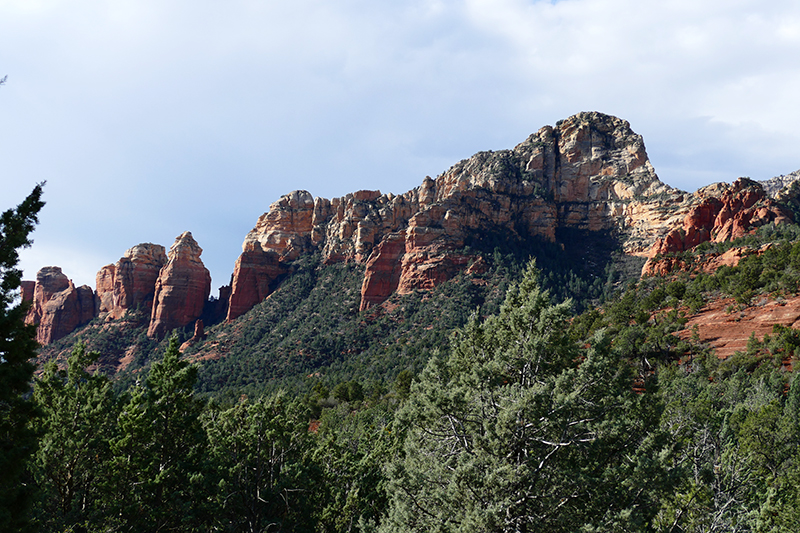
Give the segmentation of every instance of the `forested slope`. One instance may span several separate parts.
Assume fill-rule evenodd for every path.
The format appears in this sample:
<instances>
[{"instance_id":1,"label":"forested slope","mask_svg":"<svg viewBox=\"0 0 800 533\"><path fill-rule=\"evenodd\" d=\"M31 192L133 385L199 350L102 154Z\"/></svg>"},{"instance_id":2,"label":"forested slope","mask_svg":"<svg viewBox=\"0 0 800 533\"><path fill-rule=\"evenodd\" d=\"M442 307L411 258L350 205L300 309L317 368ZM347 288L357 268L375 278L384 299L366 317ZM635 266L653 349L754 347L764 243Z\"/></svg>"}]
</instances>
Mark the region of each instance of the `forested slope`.
<instances>
[{"instance_id":1,"label":"forested slope","mask_svg":"<svg viewBox=\"0 0 800 533\"><path fill-rule=\"evenodd\" d=\"M800 394L786 368L800 344L797 332L783 327L764 339L754 339L746 352L721 361L694 337L677 337L693 307L701 310L705 300L728 294L775 297L796 293L800 264L800 247L787 232L760 236L776 242L771 248L715 275L646 278L598 308L575 315L569 302L554 304L540 285L541 272L528 267L491 314L475 315L447 341L449 350L432 350L421 373L400 372L391 386L367 387L357 378L331 386L316 378L306 394L253 394L210 403L195 391L198 369L179 357L177 339L134 387L115 394L106 378L83 371L93 357L78 346L66 372L51 365L33 387L44 416L38 426L44 437L30 474L41 489L36 518L40 531L59 530L79 524L96 531L209 530L251 531L793 531L797 523ZM763 275L752 277L753 261Z\"/></svg>"}]
</instances>

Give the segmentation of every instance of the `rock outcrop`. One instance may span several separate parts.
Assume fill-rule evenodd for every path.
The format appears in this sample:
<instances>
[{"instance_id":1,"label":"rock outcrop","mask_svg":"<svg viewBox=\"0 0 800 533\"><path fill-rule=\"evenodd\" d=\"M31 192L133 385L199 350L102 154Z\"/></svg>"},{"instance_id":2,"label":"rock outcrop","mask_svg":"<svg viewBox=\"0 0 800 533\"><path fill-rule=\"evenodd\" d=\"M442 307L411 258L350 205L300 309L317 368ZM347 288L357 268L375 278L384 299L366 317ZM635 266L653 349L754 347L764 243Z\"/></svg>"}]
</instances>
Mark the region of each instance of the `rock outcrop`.
<instances>
[{"instance_id":1,"label":"rock outcrop","mask_svg":"<svg viewBox=\"0 0 800 533\"><path fill-rule=\"evenodd\" d=\"M278 253L271 250L265 251L255 244L246 244L245 250L236 262L231 286L233 290L230 294L226 319L232 320L243 314L265 298L274 290L275 284L287 271L286 267Z\"/></svg>"},{"instance_id":2,"label":"rock outcrop","mask_svg":"<svg viewBox=\"0 0 800 533\"><path fill-rule=\"evenodd\" d=\"M426 177L419 186L399 196L366 189L334 199L314 198L308 191L295 191L274 202L245 238L229 287L223 287L217 300L208 301L210 277L200 258L201 250L189 232L180 235L167 255L161 245L141 244L128 250L117 263L105 266L97 273L97 311L115 320L134 307L150 309L149 337L161 338L174 328L189 326L202 317L206 324L235 319L269 296L293 269L292 262L304 254L317 253L325 263L354 262L364 266L360 310L383 304L391 295L431 289L461 272L488 268L475 250L493 242L528 243L536 238L567 245L573 230L611 235L626 254L649 259L643 273L665 273L683 265L676 254L709 240L719 242L741 236L766 223L787 221L791 217L771 196L780 197L800 174L796 173L760 184L746 179L709 186L691 194L670 187L659 180L647 156L643 140L623 119L588 111L544 127L510 150L481 152L458 163L434 179ZM56 325L55 318L46 318L45 304L53 299L52 308L69 308L68 299L82 297L80 310L66 313L86 319L90 297L83 288L75 288L53 273L41 284L23 285L23 296L35 302L29 319L41 325L44 342L70 327ZM714 257L707 265L735 264L747 250ZM800 194L794 184L797 208L800 213Z\"/></svg>"},{"instance_id":3,"label":"rock outcrop","mask_svg":"<svg viewBox=\"0 0 800 533\"><path fill-rule=\"evenodd\" d=\"M150 338L162 338L174 328L181 328L193 323L202 315L204 306L210 293L211 283L210 273L203 264L200 258L202 250L188 230L179 236L169 250L167 263L162 267L156 281L151 318L147 334Z\"/></svg>"},{"instance_id":4,"label":"rock outcrop","mask_svg":"<svg viewBox=\"0 0 800 533\"><path fill-rule=\"evenodd\" d=\"M88 286L75 287L73 283L62 271L59 267L52 266L39 269L35 283L23 282L22 298L32 302L26 318L26 323L37 325L37 341L43 345L48 344L65 336L94 318L96 310L94 291Z\"/></svg>"},{"instance_id":5,"label":"rock outcrop","mask_svg":"<svg viewBox=\"0 0 800 533\"><path fill-rule=\"evenodd\" d=\"M683 338L689 339L695 330L701 342L707 343L714 348L715 354L721 359L727 358L738 351L745 353L749 339L754 334L760 341L766 333L771 335L776 324L796 329L800 328L800 295L786 299L771 299L764 297L753 305L742 306L732 298L717 299L707 303L700 312L689 317L684 329L678 334Z\"/></svg>"},{"instance_id":6,"label":"rock outcrop","mask_svg":"<svg viewBox=\"0 0 800 533\"><path fill-rule=\"evenodd\" d=\"M436 179L426 178L420 186L402 195L382 194L378 191L362 191L331 200L313 197L307 191L295 191L274 203L244 240L243 252L234 270L229 320L240 315L268 295L275 282L285 271L284 265L304 251L319 250L326 262L353 261L365 264L361 310L380 303L394 292L405 293L418 289L428 289L464 270L477 257L464 252L466 241L477 233L495 232L521 239L537 237L555 241L558 228L567 227L592 231L611 230L618 232L627 253L645 255L652 242L663 235L687 213L686 194L661 183L647 157L642 138L633 132L626 121L598 113L580 113L552 127L546 126L510 151L482 152L457 164Z\"/></svg>"},{"instance_id":7,"label":"rock outcrop","mask_svg":"<svg viewBox=\"0 0 800 533\"><path fill-rule=\"evenodd\" d=\"M206 336L203 321L199 318L195 323L194 329L193 336L183 343L182 343L178 350L182 353L187 349L192 346L204 340Z\"/></svg>"},{"instance_id":8,"label":"rock outcrop","mask_svg":"<svg viewBox=\"0 0 800 533\"><path fill-rule=\"evenodd\" d=\"M788 174L779 176L763 181L759 182L769 197L773 198L777 198L782 191L789 188L792 184L800 179L800 170L798 170Z\"/></svg>"},{"instance_id":9,"label":"rock outcrop","mask_svg":"<svg viewBox=\"0 0 800 533\"><path fill-rule=\"evenodd\" d=\"M110 317L117 319L123 316L128 309L140 307L151 313L156 284L161 268L168 262L164 246L150 243L142 243L127 250L117 263L103 266L96 276L96 291L99 304L99 311L108 313Z\"/></svg>"},{"instance_id":10,"label":"rock outcrop","mask_svg":"<svg viewBox=\"0 0 800 533\"><path fill-rule=\"evenodd\" d=\"M770 198L760 184L745 178L740 178L732 184L719 183L700 189L693 195L698 201L685 217L681 226L671 230L665 237L656 240L650 251L648 260L643 269L643 274L665 274L677 267L679 260L663 256L689 250L704 242L723 242L744 236L766 223L783 223L791 220L791 215Z\"/></svg>"}]
</instances>

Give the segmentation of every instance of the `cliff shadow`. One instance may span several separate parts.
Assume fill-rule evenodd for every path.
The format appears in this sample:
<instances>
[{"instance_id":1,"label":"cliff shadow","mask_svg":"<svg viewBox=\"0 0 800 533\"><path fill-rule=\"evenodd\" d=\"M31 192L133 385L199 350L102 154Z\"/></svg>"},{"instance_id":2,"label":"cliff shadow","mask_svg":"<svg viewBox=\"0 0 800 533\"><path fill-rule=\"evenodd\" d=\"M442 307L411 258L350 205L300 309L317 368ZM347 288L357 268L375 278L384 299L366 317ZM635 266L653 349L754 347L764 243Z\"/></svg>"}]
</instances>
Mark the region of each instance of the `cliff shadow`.
<instances>
[{"instance_id":1,"label":"cliff shadow","mask_svg":"<svg viewBox=\"0 0 800 533\"><path fill-rule=\"evenodd\" d=\"M555 301L573 300L574 311L578 312L603 302L630 280L639 279L644 259L624 254L620 237L612 230L594 231L572 228L557 228L555 242L539 237L524 237L500 228L475 235L465 244L468 252L477 252L493 264L503 262L513 271L523 268L529 259L534 257L541 272L541 286L548 290Z\"/></svg>"}]
</instances>

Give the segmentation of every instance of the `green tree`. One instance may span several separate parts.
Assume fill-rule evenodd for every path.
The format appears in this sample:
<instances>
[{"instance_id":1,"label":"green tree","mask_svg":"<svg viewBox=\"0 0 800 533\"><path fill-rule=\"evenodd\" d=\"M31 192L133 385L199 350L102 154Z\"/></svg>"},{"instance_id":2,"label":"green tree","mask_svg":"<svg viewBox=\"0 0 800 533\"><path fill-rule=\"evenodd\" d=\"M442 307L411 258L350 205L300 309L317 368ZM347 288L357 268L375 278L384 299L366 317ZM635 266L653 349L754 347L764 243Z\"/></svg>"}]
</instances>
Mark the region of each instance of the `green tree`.
<instances>
[{"instance_id":1,"label":"green tree","mask_svg":"<svg viewBox=\"0 0 800 533\"><path fill-rule=\"evenodd\" d=\"M17 208L7 210L0 215L0 527L10 531L25 530L28 526L28 513L31 501L31 486L23 481L28 460L36 448L36 436L31 426L36 410L33 401L25 396L29 391L35 364L30 360L35 357L38 345L35 339L35 327L25 325L24 321L28 305L20 300L21 272L17 267L19 259L18 250L32 245L29 236L38 220L38 214L45 203L41 200L43 185L37 185L28 197Z\"/></svg>"},{"instance_id":2,"label":"green tree","mask_svg":"<svg viewBox=\"0 0 800 533\"><path fill-rule=\"evenodd\" d=\"M658 428L660 409L655 393L635 394L631 366L612 353L608 340L599 333L586 351L568 338L569 301L554 307L538 285L536 267L531 263L520 284L510 289L499 314L480 322L474 317L454 338L449 359L433 358L412 388L412 394L398 414L399 425L407 433L403 456L390 468L392 503L383 531L547 531L552 532L646 530L657 507L657 499L670 483L662 460L665 446Z\"/></svg>"},{"instance_id":3,"label":"green tree","mask_svg":"<svg viewBox=\"0 0 800 533\"><path fill-rule=\"evenodd\" d=\"M796 476L791 470L796 448L790 405L797 403L791 390L789 399L783 407L784 378L770 358L761 360L744 354L737 354L720 363L714 354L698 356L681 366L673 364L660 370L661 393L667 403L661 425L669 433L678 451L673 456L676 468L682 472L681 482L670 496L663 499L657 522L659 530L667 532L731 532L772 531L757 525L790 521L791 516L781 508L782 502L797 502L797 492L792 486Z\"/></svg>"},{"instance_id":4,"label":"green tree","mask_svg":"<svg viewBox=\"0 0 800 533\"><path fill-rule=\"evenodd\" d=\"M245 398L232 408L219 412L212 409L207 415L206 422L210 445L209 456L216 468L219 481L216 488L214 522L219 531L251 532L272 531L312 531L313 499L311 495L316 485L304 458L309 447L308 414L296 404L288 401L282 393L275 396L251 402Z\"/></svg>"},{"instance_id":5,"label":"green tree","mask_svg":"<svg viewBox=\"0 0 800 533\"><path fill-rule=\"evenodd\" d=\"M180 358L177 338L173 336L162 360L154 363L144 385L135 386L119 417L119 436L112 441L112 478L110 487L111 507L116 507L115 514L121 518L126 530L139 531L192 531L208 519L204 514L209 497L204 473L203 460L207 447L207 438L199 417L205 404L194 396L193 389L197 376L197 367Z\"/></svg>"},{"instance_id":6,"label":"green tree","mask_svg":"<svg viewBox=\"0 0 800 533\"><path fill-rule=\"evenodd\" d=\"M353 411L350 405L344 404L325 410L320 421L313 458L321 473L323 479L317 531L334 533L339 532L373 531L388 508L388 498L384 468L398 445L390 427L395 414L388 401Z\"/></svg>"},{"instance_id":7,"label":"green tree","mask_svg":"<svg viewBox=\"0 0 800 533\"><path fill-rule=\"evenodd\" d=\"M43 415L38 424L41 437L33 469L41 494L39 500L40 521L50 529L61 529L95 519L100 515L101 488L110 456L110 441L115 432L117 412L116 400L109 380L101 374L90 374L85 370L99 358L98 352L86 352L85 345L77 344L69 358L66 370L60 370L54 361L46 363L42 377L34 384L34 398Z\"/></svg>"}]
</instances>

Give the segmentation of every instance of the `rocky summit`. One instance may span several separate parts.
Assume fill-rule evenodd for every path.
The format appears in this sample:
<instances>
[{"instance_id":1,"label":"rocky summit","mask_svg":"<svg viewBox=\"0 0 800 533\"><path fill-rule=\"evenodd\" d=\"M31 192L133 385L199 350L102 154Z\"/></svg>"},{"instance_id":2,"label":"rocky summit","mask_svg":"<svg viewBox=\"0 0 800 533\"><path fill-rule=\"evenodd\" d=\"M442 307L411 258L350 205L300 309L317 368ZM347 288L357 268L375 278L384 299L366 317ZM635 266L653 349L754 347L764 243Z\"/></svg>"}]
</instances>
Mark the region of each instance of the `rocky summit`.
<instances>
[{"instance_id":1,"label":"rocky summit","mask_svg":"<svg viewBox=\"0 0 800 533\"><path fill-rule=\"evenodd\" d=\"M287 271L285 265L301 253L319 251L326 262L352 261L365 264L360 307L362 311L385 301L392 293L406 294L418 290L428 290L468 268L477 256L464 251L476 235L500 234L520 240L537 237L556 242L560 228L614 232L626 254L652 258L663 253L685 249L709 239L724 240L741 235L766 222L790 220L757 183L747 180L709 186L691 195L660 182L648 157L642 137L633 132L627 120L593 112L582 113L541 129L511 150L479 153L455 165L435 179L425 178L420 186L401 195L382 194L378 191L361 191L331 200L313 197L306 191L294 191L271 205L245 239L234 273L228 319L235 319L264 298ZM653 261L649 262L645 272L653 272Z\"/></svg>"},{"instance_id":2,"label":"rocky summit","mask_svg":"<svg viewBox=\"0 0 800 533\"><path fill-rule=\"evenodd\" d=\"M150 243L143 243L130 248L117 263L103 266L96 276L96 291L99 302L99 313L107 312L113 318L120 318L129 309L143 306L150 312L155 292L155 285L161 269L167 262L167 256L163 246Z\"/></svg>"},{"instance_id":3,"label":"rocky summit","mask_svg":"<svg viewBox=\"0 0 800 533\"><path fill-rule=\"evenodd\" d=\"M78 327L87 323L95 316L96 310L94 293L91 288L85 285L76 288L59 267L51 266L42 268L38 273L35 283L27 282L23 287L23 299L30 301L31 305L26 318L26 324L38 324L37 339L40 344L47 344L68 334Z\"/></svg>"},{"instance_id":4,"label":"rocky summit","mask_svg":"<svg viewBox=\"0 0 800 533\"><path fill-rule=\"evenodd\" d=\"M351 263L363 267L359 310L380 306L392 295L429 290L463 272L480 270L483 264L475 247L491 237L522 244L533 239L569 246L569 229L613 236L621 253L646 260L643 274L666 273L680 265L672 255L707 241L720 242L742 236L765 224L789 221L793 218L776 200L796 178L796 172L762 184L746 179L711 185L689 194L661 182L647 156L644 141L625 120L595 112L583 112L540 129L510 150L481 152L458 163L434 179L426 177L418 187L399 195L366 189L331 199L319 198L306 191L293 191L274 202L245 237L229 286L221 288L220 299L209 302L210 278L199 257L202 251L189 232L180 235L166 255L163 246L143 243L128 250L119 261L98 271L96 290L71 287L69 280L48 270L24 286L24 296L35 302L28 320L39 325L39 342L47 343L96 315L114 321L133 308L144 308L150 315L148 337L161 338L174 328L191 327L202 315L207 326L221 319L233 321L270 296L292 272L292 263L305 254L318 254L326 264Z\"/></svg>"}]
</instances>

